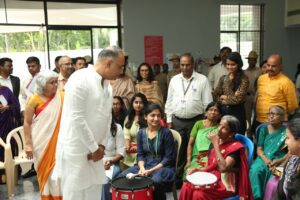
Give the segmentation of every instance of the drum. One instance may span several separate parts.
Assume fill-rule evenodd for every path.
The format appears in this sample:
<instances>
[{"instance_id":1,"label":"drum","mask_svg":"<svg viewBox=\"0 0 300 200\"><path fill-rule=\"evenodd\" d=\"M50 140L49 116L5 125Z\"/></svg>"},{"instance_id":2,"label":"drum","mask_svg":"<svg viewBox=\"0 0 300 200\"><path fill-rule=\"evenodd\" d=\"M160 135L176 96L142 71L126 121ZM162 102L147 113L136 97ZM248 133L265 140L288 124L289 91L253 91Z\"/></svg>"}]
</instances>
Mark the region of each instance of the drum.
<instances>
[{"instance_id":1,"label":"drum","mask_svg":"<svg viewBox=\"0 0 300 200\"><path fill-rule=\"evenodd\" d=\"M191 183L195 189L204 188L213 188L215 187L217 182L217 178L214 174L207 172L196 172L186 176L187 181Z\"/></svg>"},{"instance_id":2,"label":"drum","mask_svg":"<svg viewBox=\"0 0 300 200\"><path fill-rule=\"evenodd\" d=\"M137 176L132 179L128 179L125 177L120 177L113 180L111 186L112 184L112 200L141 200L139 199L146 200L152 200L153 198L153 194L154 188L152 180L150 178L146 177Z\"/></svg>"}]
</instances>

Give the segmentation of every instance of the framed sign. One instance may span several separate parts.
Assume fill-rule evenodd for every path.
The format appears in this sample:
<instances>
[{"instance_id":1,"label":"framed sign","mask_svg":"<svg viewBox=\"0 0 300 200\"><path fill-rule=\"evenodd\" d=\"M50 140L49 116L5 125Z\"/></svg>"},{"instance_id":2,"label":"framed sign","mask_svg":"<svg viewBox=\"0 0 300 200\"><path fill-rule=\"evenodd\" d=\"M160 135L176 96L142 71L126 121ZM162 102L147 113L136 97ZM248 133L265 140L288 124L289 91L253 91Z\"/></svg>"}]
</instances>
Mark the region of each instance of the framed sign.
<instances>
[{"instance_id":1,"label":"framed sign","mask_svg":"<svg viewBox=\"0 0 300 200\"><path fill-rule=\"evenodd\" d=\"M151 65L156 64L163 64L163 37L161 36L144 36L144 45L145 61Z\"/></svg>"}]
</instances>

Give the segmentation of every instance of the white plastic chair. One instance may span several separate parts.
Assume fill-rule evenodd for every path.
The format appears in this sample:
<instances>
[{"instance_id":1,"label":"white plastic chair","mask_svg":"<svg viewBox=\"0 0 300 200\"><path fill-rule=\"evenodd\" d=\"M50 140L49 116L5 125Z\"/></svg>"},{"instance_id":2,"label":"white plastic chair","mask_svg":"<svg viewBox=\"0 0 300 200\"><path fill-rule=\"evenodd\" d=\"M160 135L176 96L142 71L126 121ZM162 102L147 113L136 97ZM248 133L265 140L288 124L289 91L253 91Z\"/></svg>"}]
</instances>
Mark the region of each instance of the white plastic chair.
<instances>
[{"instance_id":1,"label":"white plastic chair","mask_svg":"<svg viewBox=\"0 0 300 200\"><path fill-rule=\"evenodd\" d=\"M16 168L14 168L18 165L31 163L32 165L33 161L26 158L25 146L24 145L25 139L24 134L23 127L19 127L14 129L8 134L8 135L6 139L6 145L10 146L9 147L7 153L7 157L11 159L11 161L7 163L9 163L11 169L11 173L10 177L8 177L12 182L11 190L14 195L14 188L17 182L17 175ZM18 150L18 153L14 158L11 150L11 142L13 138L16 142Z\"/></svg>"},{"instance_id":2,"label":"white plastic chair","mask_svg":"<svg viewBox=\"0 0 300 200\"><path fill-rule=\"evenodd\" d=\"M10 147L9 145L5 144L3 140L0 137L0 146L2 146L4 150L4 162L0 161L0 169L4 169L5 170L6 180L7 187L8 193L8 197L11 197L13 194L12 185L13 183L11 177L12 172L11 163L12 157L8 157L10 156L9 152L11 152Z\"/></svg>"},{"instance_id":3,"label":"white plastic chair","mask_svg":"<svg viewBox=\"0 0 300 200\"><path fill-rule=\"evenodd\" d=\"M180 149L182 140L181 141L181 137L180 135L176 130L170 129L170 130L172 133L174 140L177 144L177 151L176 166L175 170L177 170L177 168L179 153ZM176 185L175 180L172 186L173 197L175 199L173 200L177 200L178 199L177 194Z\"/></svg>"}]
</instances>

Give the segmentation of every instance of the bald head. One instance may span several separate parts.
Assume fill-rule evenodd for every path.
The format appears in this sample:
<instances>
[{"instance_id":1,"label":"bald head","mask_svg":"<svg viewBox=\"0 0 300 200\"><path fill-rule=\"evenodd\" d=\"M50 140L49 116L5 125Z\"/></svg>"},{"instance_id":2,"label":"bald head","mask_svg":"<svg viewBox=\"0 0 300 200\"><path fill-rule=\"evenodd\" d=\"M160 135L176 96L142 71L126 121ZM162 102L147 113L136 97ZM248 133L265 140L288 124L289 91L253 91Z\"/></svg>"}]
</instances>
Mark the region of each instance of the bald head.
<instances>
[{"instance_id":1,"label":"bald head","mask_svg":"<svg viewBox=\"0 0 300 200\"><path fill-rule=\"evenodd\" d=\"M271 55L269 58L269 59L273 59L277 61L278 63L282 64L283 58L282 60L282 56L278 54L273 54L275 55Z\"/></svg>"},{"instance_id":2,"label":"bald head","mask_svg":"<svg viewBox=\"0 0 300 200\"><path fill-rule=\"evenodd\" d=\"M266 66L267 64L267 73L268 73L270 77L275 76L279 73L281 72L282 68L282 56L278 54L273 54L275 55L271 55L268 59L267 62Z\"/></svg>"},{"instance_id":3,"label":"bald head","mask_svg":"<svg viewBox=\"0 0 300 200\"><path fill-rule=\"evenodd\" d=\"M74 69L72 63L72 59L68 56L63 56L59 59L58 63L60 70L60 72L64 78L69 78L72 73L73 73Z\"/></svg>"}]
</instances>

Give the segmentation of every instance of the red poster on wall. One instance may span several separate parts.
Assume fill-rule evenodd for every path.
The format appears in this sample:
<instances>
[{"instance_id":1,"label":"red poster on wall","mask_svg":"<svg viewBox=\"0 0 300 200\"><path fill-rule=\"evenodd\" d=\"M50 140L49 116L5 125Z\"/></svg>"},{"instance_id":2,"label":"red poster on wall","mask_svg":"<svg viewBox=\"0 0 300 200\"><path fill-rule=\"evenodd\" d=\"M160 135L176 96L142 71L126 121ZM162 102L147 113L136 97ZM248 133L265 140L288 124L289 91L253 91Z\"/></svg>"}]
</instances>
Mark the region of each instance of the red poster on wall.
<instances>
[{"instance_id":1,"label":"red poster on wall","mask_svg":"<svg viewBox=\"0 0 300 200\"><path fill-rule=\"evenodd\" d=\"M145 61L151 65L156 64L163 64L163 37L161 36L144 36L144 47L145 57Z\"/></svg>"}]
</instances>

